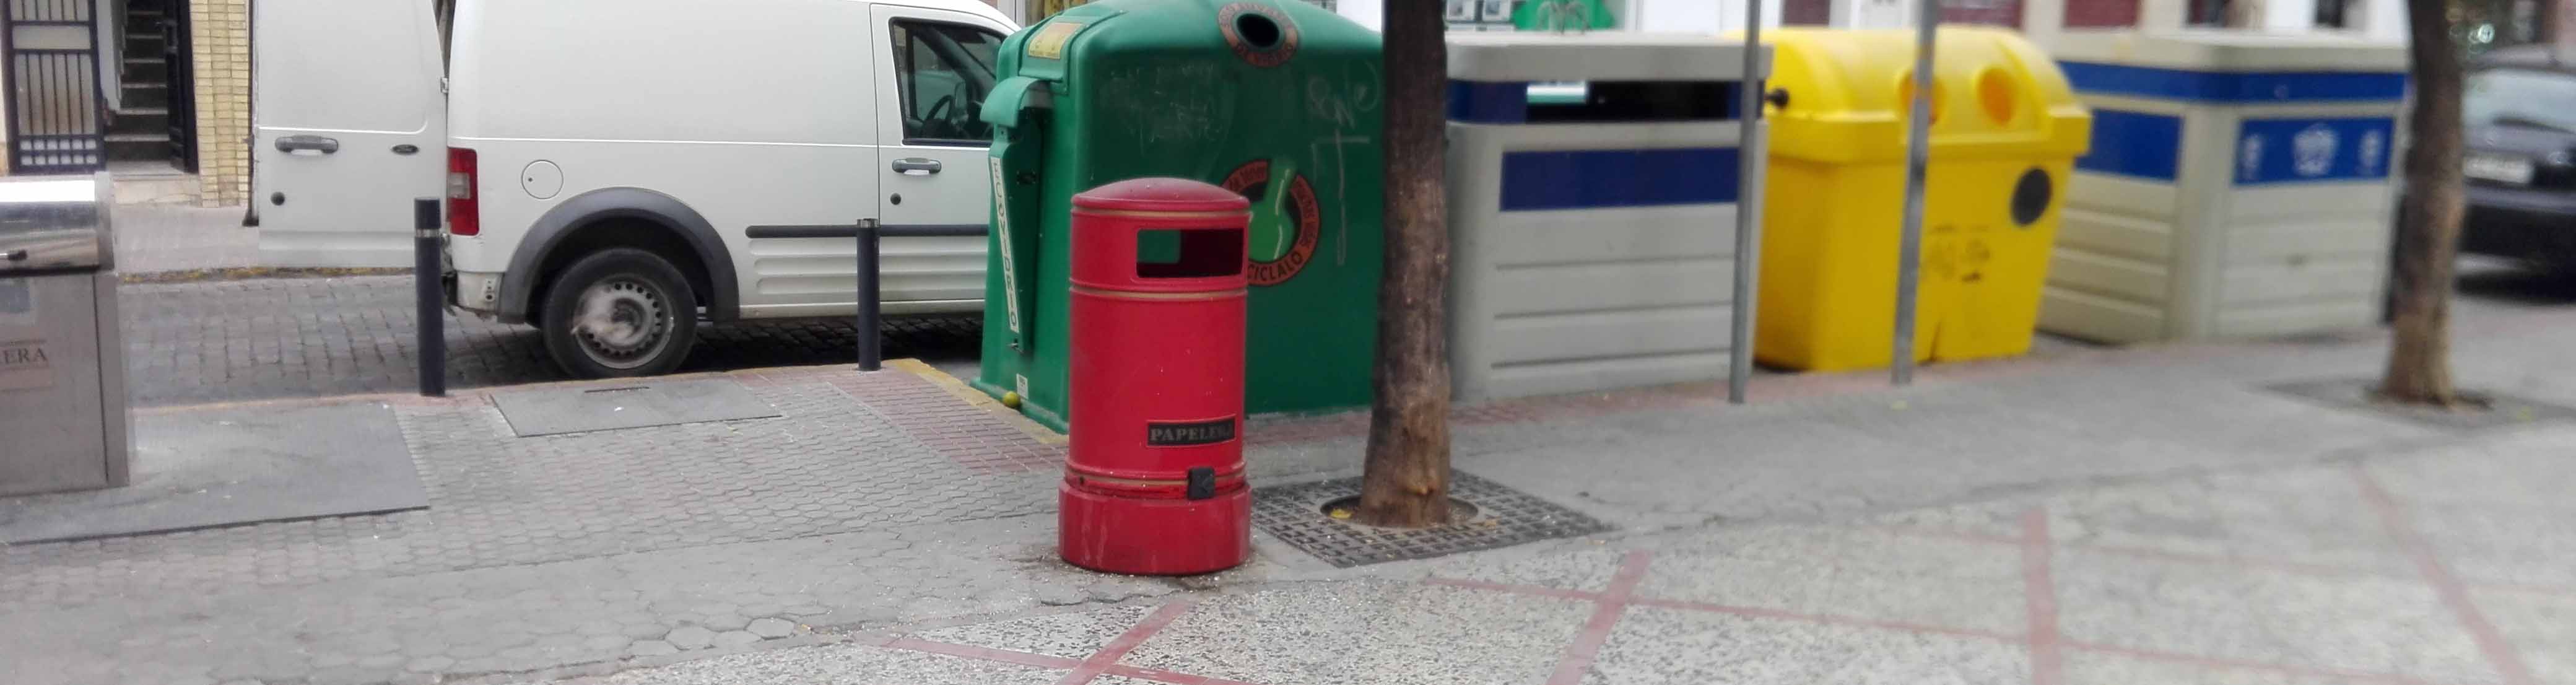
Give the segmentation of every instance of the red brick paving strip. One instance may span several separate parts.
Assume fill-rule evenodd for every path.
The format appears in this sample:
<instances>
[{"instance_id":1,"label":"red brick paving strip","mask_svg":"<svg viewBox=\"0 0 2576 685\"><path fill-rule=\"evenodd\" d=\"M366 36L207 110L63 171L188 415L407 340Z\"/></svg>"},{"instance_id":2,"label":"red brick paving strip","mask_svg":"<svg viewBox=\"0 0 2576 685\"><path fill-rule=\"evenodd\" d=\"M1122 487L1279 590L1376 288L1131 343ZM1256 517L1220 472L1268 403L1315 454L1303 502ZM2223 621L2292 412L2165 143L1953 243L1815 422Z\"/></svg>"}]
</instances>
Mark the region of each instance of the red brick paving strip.
<instances>
[{"instance_id":1,"label":"red brick paving strip","mask_svg":"<svg viewBox=\"0 0 2576 685\"><path fill-rule=\"evenodd\" d=\"M2028 621L2027 637L2031 680L2034 685L2061 685L2064 681L2058 599L2052 576L2052 560L2053 548L2048 526L2048 514L2044 508L2033 508L2022 515L2021 557L2024 580Z\"/></svg>"},{"instance_id":2,"label":"red brick paving strip","mask_svg":"<svg viewBox=\"0 0 2576 685\"><path fill-rule=\"evenodd\" d=\"M1621 565L1606 590L1599 598L1594 613L1567 649L1547 683L1551 685L1580 685L1599 651L1628 607L1628 603L1637 586L1642 583L1651 562L1649 551L1635 550L1626 554Z\"/></svg>"},{"instance_id":3,"label":"red brick paving strip","mask_svg":"<svg viewBox=\"0 0 2576 685\"><path fill-rule=\"evenodd\" d=\"M1193 602L1181 601L1164 605L1103 647L1058 681L1058 685L1085 685L1117 663L1138 646L1192 608Z\"/></svg>"},{"instance_id":4,"label":"red brick paving strip","mask_svg":"<svg viewBox=\"0 0 2576 685\"><path fill-rule=\"evenodd\" d=\"M2412 558L2424 581L2433 587L2442 601L2456 616L2507 685L2534 685L2538 682L2519 653L2477 606L2465 585L2441 560L2430 545L2411 525L2401 504L2358 464L2348 468L2368 502L2378 515L2389 536Z\"/></svg>"}]
</instances>

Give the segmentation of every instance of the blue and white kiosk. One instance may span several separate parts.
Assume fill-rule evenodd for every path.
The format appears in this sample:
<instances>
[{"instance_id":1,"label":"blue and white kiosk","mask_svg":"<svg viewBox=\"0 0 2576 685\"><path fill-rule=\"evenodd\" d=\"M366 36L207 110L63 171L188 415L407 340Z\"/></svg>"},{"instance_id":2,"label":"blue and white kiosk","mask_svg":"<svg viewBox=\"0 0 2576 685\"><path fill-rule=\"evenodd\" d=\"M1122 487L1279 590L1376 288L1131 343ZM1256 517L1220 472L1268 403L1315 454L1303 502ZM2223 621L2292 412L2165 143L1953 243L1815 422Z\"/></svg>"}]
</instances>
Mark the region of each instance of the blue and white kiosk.
<instances>
[{"instance_id":1,"label":"blue and white kiosk","mask_svg":"<svg viewBox=\"0 0 2576 685\"><path fill-rule=\"evenodd\" d=\"M2070 32L2056 41L2055 55L2082 101L2094 111L2091 153L2077 161L2045 291L2039 327L2050 332L2105 342L2261 337L2370 326L2379 321L2396 193L2400 111L2408 91L2404 44L2332 35L2289 35L2189 30L2166 33Z\"/></svg>"}]
</instances>

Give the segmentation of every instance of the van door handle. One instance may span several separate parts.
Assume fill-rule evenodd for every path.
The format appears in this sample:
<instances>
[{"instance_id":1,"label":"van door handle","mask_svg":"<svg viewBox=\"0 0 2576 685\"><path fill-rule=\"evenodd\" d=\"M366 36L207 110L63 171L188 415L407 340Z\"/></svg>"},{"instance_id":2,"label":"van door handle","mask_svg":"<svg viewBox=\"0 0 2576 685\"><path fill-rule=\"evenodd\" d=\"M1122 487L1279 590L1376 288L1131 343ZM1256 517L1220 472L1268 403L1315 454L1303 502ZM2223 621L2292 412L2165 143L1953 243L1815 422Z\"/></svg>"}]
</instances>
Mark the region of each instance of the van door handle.
<instances>
[{"instance_id":1,"label":"van door handle","mask_svg":"<svg viewBox=\"0 0 2576 685\"><path fill-rule=\"evenodd\" d=\"M939 173L943 167L942 163L938 160L925 158L901 158L893 161L891 165L892 170L899 173L911 174L916 171L923 172L922 175L935 174Z\"/></svg>"},{"instance_id":2,"label":"van door handle","mask_svg":"<svg viewBox=\"0 0 2576 685\"><path fill-rule=\"evenodd\" d=\"M313 150L326 154L335 153L339 148L339 143L336 139L322 136L306 135L288 135L276 139L275 148L282 152L292 152L302 150Z\"/></svg>"}]
</instances>

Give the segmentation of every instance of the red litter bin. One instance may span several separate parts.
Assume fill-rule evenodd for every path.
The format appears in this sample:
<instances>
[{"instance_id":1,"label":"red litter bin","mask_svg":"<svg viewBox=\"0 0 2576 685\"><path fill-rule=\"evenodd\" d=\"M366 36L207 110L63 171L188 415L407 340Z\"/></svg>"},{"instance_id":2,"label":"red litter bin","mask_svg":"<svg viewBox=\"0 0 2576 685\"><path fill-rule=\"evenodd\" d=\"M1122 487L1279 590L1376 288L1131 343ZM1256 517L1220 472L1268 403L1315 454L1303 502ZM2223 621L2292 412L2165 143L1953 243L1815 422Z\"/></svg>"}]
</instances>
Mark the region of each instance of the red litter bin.
<instances>
[{"instance_id":1,"label":"red litter bin","mask_svg":"<svg viewBox=\"0 0 2576 685\"><path fill-rule=\"evenodd\" d=\"M1213 572L1238 566L1250 556L1250 500L1240 438L1244 405L1247 199L1217 186L1183 179L1145 178L1107 184L1074 197L1070 233L1068 379L1069 454L1060 494L1060 554L1067 562L1089 569L1128 574L1177 575Z\"/></svg>"}]
</instances>

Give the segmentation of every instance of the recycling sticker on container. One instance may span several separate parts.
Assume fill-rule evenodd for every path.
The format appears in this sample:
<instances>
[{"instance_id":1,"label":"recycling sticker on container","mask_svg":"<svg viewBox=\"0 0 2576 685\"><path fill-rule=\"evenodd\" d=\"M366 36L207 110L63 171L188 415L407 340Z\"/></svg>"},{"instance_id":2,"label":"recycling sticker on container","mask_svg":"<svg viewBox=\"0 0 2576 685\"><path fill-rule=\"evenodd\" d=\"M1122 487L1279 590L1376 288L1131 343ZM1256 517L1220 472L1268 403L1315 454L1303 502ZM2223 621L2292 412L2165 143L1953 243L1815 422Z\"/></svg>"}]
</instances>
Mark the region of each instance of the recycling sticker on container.
<instances>
[{"instance_id":1,"label":"recycling sticker on container","mask_svg":"<svg viewBox=\"0 0 2576 685\"><path fill-rule=\"evenodd\" d=\"M2382 118L2347 118L2247 119L2241 123L2236 149L2234 180L2237 185L2385 179L2388 175L2395 120Z\"/></svg>"}]
</instances>

